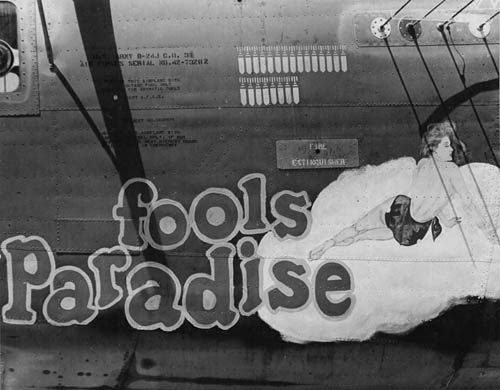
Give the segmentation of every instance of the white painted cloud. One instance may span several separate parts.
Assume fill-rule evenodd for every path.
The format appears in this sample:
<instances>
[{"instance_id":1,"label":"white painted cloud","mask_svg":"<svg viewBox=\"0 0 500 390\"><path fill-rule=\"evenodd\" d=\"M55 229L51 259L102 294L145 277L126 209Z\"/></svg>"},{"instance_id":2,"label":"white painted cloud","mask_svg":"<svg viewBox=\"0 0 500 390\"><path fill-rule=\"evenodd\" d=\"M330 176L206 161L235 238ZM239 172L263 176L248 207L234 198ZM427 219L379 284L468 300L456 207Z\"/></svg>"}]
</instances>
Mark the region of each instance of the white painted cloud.
<instances>
[{"instance_id":1,"label":"white painted cloud","mask_svg":"<svg viewBox=\"0 0 500 390\"><path fill-rule=\"evenodd\" d=\"M298 312L280 312L274 314L264 307L259 310L260 317L272 327L280 332L285 339L297 342L320 341L363 340L370 338L375 332L401 333L437 316L451 306L462 303L469 296L479 296L491 299L500 299L500 246L491 244L482 233L471 221L464 217L462 226L474 259L473 263L459 227L447 228L443 225L443 232L434 243L430 232L416 245L408 247L400 246L395 240L358 242L350 246L330 248L320 261L308 262L312 272L326 261L340 260L351 270L354 282L355 303L349 316L342 320L331 320L321 316L313 303ZM263 259L263 285L265 290L273 284L269 269L271 260L275 258L308 259L310 251L345 227L349 226L374 207L392 196L407 193L417 163L411 158L402 158L377 166L369 166L359 169L345 172L321 192L312 207L312 226L309 235L300 241L289 240L280 242L270 233L265 236L259 246L259 253ZM471 170L481 190L489 212L498 227L500 211L500 170L493 165L475 163L460 168L470 192L475 198L476 205L484 211L484 207L471 174ZM466 216L458 199L452 199L459 216Z\"/></svg>"}]
</instances>

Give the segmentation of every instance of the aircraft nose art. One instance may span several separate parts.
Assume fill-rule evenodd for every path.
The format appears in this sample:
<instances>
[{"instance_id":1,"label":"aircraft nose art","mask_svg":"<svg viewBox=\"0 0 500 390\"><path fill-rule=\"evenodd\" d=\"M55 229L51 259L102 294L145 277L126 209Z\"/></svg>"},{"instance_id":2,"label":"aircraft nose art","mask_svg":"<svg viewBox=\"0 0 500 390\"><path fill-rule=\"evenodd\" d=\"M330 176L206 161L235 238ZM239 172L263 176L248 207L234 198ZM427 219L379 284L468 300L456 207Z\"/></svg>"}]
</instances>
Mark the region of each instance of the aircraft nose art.
<instances>
[{"instance_id":1,"label":"aircraft nose art","mask_svg":"<svg viewBox=\"0 0 500 390\"><path fill-rule=\"evenodd\" d=\"M498 385L500 270L499 72L500 14L498 0L182 0L35 0L0 0L0 333L0 387L7 389L272 389L286 387L296 389L496 389Z\"/></svg>"}]
</instances>

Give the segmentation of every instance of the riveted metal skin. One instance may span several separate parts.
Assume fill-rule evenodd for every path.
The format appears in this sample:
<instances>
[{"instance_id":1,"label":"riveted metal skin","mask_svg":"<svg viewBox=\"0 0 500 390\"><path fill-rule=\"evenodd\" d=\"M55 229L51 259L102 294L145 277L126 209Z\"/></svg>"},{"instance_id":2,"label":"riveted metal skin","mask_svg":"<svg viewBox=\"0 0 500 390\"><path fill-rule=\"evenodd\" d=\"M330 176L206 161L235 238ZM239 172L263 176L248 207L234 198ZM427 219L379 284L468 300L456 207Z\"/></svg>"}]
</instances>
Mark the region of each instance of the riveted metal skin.
<instances>
[{"instance_id":1,"label":"riveted metal skin","mask_svg":"<svg viewBox=\"0 0 500 390\"><path fill-rule=\"evenodd\" d=\"M498 63L500 34L498 20L492 21L486 40L471 33L467 21L458 21L450 26L456 50L466 59L465 89L436 24L447 19L464 1L450 0L428 20L421 21L418 41L445 102L441 104L413 42L399 33L400 15L391 21L392 33L375 36L371 27L373 20L388 20L404 0L239 0L73 0L15 0L17 36L21 76L20 89L0 96L0 243L16 236L42 236L51 246L57 267L75 267L92 276L88 259L98 248L114 248L121 230L112 212L125 181L139 177L155 183L159 199L168 198L188 210L196 197L209 188L230 190L243 206L245 199L238 182L247 175L258 173L266 177L264 214L270 226L276 222L270 200L279 191L307 192L311 203L341 175L348 181L359 171L402 157L418 158L422 132L428 123L440 122L449 114L458 126L473 163L495 163L471 109L472 99L497 155L500 147L498 75L494 65ZM230 329L200 329L187 322L174 331L133 329L125 315L128 271L116 272L116 283L125 293L112 307L104 309L87 325L53 326L46 321L42 309L50 287L32 291L31 305L38 319L31 325L0 324L0 387L5 390L94 389L242 389L402 389L497 389L500 382L500 303L471 296L433 319L398 334L378 333L366 341L292 343L255 314L241 317ZM170 269L183 285L195 274L211 272L206 252L212 246L191 233L184 243L173 250L131 250L131 268L154 262ZM235 307L243 298L242 261L236 253L232 266ZM8 305L6 256L3 251L0 260L0 307ZM128 205L144 198L135 193L124 201L123 217L140 227L145 216L136 214ZM418 18L436 4L435 0L413 1L403 13ZM400 71L422 124L417 123L397 72ZM492 2L478 0L485 8L474 11L489 16ZM39 246L15 248L20 255ZM372 195L360 189L360 198L369 199ZM235 245L244 234L238 233L230 242ZM93 277L90 284L95 297L97 283ZM251 236L260 244L264 232ZM134 233L134 245L140 246L141 237ZM428 273L424 282L440 276ZM41 23L40 4L47 23ZM53 47L49 51L44 31Z\"/></svg>"}]
</instances>

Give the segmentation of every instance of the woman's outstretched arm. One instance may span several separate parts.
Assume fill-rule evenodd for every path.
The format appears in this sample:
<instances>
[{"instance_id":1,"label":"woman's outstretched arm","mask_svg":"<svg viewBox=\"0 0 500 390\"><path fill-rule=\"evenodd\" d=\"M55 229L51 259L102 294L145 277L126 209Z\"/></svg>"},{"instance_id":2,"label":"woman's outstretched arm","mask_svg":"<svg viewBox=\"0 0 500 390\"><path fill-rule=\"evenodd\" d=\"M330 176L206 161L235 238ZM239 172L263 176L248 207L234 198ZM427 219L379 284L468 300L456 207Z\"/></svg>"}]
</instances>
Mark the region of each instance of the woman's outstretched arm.
<instances>
[{"instance_id":1,"label":"woman's outstretched arm","mask_svg":"<svg viewBox=\"0 0 500 390\"><path fill-rule=\"evenodd\" d=\"M488 215L485 215L475 203L471 194L466 185L460 169L454 163L453 166L448 168L448 176L451 180L451 184L454 190L462 201L465 210L469 217L473 220L475 224L483 233L487 237L489 241L500 246L500 240L496 230L494 223Z\"/></svg>"}]
</instances>

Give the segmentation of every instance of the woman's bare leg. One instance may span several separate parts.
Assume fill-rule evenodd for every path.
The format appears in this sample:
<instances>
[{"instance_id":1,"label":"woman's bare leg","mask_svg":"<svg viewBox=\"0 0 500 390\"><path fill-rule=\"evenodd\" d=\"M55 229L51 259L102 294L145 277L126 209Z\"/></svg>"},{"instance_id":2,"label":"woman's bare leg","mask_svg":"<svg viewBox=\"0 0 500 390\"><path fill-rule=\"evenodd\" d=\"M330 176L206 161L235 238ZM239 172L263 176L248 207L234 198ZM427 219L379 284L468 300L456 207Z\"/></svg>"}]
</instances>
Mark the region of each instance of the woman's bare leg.
<instances>
[{"instance_id":1,"label":"woman's bare leg","mask_svg":"<svg viewBox=\"0 0 500 390\"><path fill-rule=\"evenodd\" d=\"M388 240L393 238L393 232L388 228L380 227L382 228L376 228L359 232L355 228L353 224L352 226L345 229L331 239L327 240L323 244L311 251L310 256L311 261L320 259L327 250L334 246L348 246L358 241L367 240Z\"/></svg>"},{"instance_id":2,"label":"woman's bare leg","mask_svg":"<svg viewBox=\"0 0 500 390\"><path fill-rule=\"evenodd\" d=\"M319 260L327 250L334 246L348 246L355 242L363 240L387 240L393 238L393 232L385 225L385 213L389 210L394 198L390 198L366 214L354 224L342 230L333 237L333 238L326 241L321 245L310 252L310 256L311 260Z\"/></svg>"},{"instance_id":3,"label":"woman's bare leg","mask_svg":"<svg viewBox=\"0 0 500 390\"><path fill-rule=\"evenodd\" d=\"M386 227L380 227L382 228L377 228L361 232L355 237L354 238L354 242L365 240L376 240L380 241L385 240L389 240L394 238L394 236L393 231Z\"/></svg>"}]
</instances>

